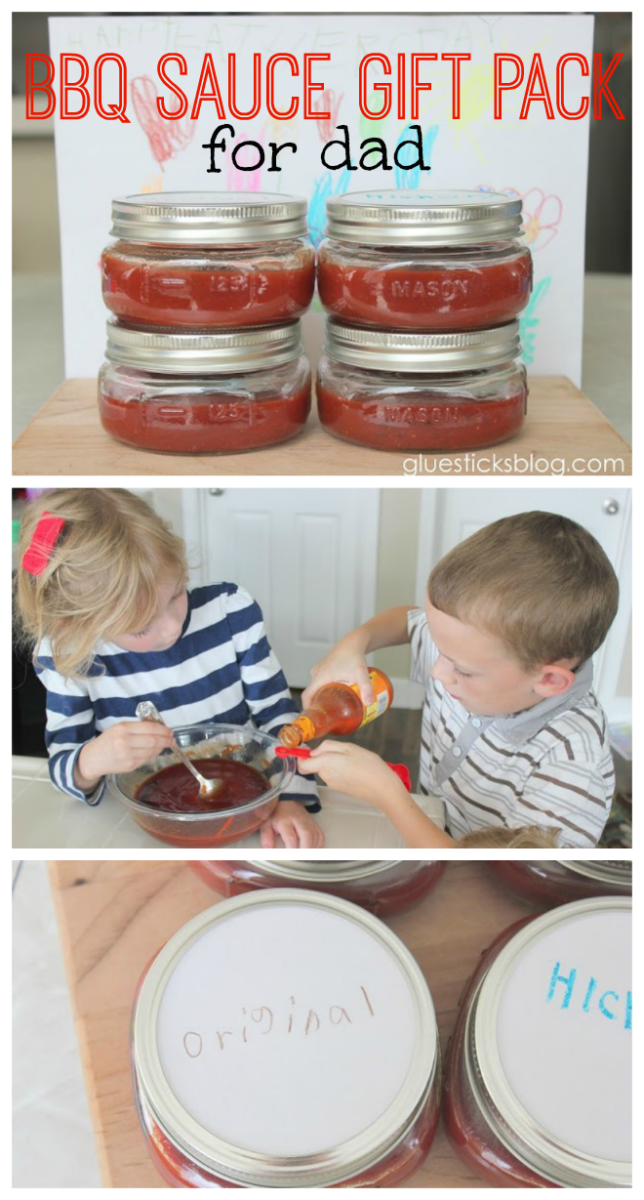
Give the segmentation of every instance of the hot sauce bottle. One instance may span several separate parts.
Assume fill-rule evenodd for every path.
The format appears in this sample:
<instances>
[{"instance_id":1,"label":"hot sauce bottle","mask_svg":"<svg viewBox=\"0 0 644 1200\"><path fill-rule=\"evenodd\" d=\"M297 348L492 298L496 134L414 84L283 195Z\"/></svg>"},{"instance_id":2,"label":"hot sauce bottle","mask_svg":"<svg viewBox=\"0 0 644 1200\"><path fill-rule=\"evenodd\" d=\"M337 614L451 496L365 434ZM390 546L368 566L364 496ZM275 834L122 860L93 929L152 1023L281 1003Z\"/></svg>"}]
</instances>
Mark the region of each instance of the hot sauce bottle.
<instances>
[{"instance_id":1,"label":"hot sauce bottle","mask_svg":"<svg viewBox=\"0 0 644 1200\"><path fill-rule=\"evenodd\" d=\"M297 719L280 730L279 740L285 747L294 748L310 740L331 734L343 735L353 733L366 724L386 712L393 700L393 687L388 677L378 669L371 669L369 675L374 694L374 701L367 705L361 698L358 685L336 682L324 685L315 694L311 705Z\"/></svg>"}]
</instances>

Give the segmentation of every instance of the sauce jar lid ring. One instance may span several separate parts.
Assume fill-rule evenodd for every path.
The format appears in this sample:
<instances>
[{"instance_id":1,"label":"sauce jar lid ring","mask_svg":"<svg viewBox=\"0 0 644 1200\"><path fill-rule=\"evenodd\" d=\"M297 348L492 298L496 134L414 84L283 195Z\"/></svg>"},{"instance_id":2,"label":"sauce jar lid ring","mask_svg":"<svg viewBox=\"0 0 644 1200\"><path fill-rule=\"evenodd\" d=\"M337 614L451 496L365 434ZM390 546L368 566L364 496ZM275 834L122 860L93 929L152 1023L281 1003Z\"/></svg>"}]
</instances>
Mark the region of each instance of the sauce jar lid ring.
<instances>
[{"instance_id":1,"label":"sauce jar lid ring","mask_svg":"<svg viewBox=\"0 0 644 1200\"><path fill-rule=\"evenodd\" d=\"M155 373L179 375L224 374L267 369L284 365L298 358L302 352L301 326L299 321L273 326L259 326L243 329L218 331L180 332L157 328L135 329L111 319L106 323L107 333L106 359L113 363Z\"/></svg>"},{"instance_id":2,"label":"sauce jar lid ring","mask_svg":"<svg viewBox=\"0 0 644 1200\"><path fill-rule=\"evenodd\" d=\"M280 859L282 860L247 860L250 866L273 875L285 878L315 882L341 882L353 880L361 880L397 867L402 860L349 860L333 861Z\"/></svg>"},{"instance_id":3,"label":"sauce jar lid ring","mask_svg":"<svg viewBox=\"0 0 644 1200\"><path fill-rule=\"evenodd\" d=\"M521 234L522 199L518 196L485 191L409 190L355 192L330 198L326 203L328 236L344 241L369 245L422 247L465 244L516 237Z\"/></svg>"},{"instance_id":4,"label":"sauce jar lid ring","mask_svg":"<svg viewBox=\"0 0 644 1200\"><path fill-rule=\"evenodd\" d=\"M350 902L315 891L278 888L222 901L188 921L165 945L149 967L137 993L132 1024L133 1066L142 1101L172 1144L218 1178L244 1187L334 1186L380 1162L403 1139L426 1104L439 1067L436 1015L428 986L414 956L384 923ZM288 1000L292 982L297 992L289 998L303 1005L293 1036L301 1038L310 996L300 997L311 970L318 974L317 986L335 969L343 989L347 986L346 967L332 966L338 955L353 955L361 946L355 979L370 988L375 1015L383 1004L388 1016L363 1043L364 1023L349 1059L344 1035L321 1050L312 1042L292 1042L277 992L284 982L286 1013L295 1011ZM320 1117L330 1088L342 1088L342 1079L332 1075L341 1066L360 1085L360 1063L373 1062L374 1046L384 1039L399 1065L375 1105L371 1086L364 1094L365 1113L353 1109L356 1092L350 1097L352 1133L334 1134L326 1146L324 1132L306 1127L311 1115L303 1101L296 1079L313 1069L306 1084L311 1096L321 1096ZM187 1021L195 1031L200 1010L205 1013L204 1044L209 1041L202 1088L219 1088L220 1103L214 1111L209 1098L205 1111L186 1090L186 1075L176 1075L176 1035ZM234 1072L237 1099L253 1080L254 1106L243 1105L244 1136L234 1139L221 1127L237 1120L223 1074L212 1081L211 1060L227 1064L218 1054L216 1014L223 1006L229 1028L246 1019L243 1034L236 1027L226 1048L239 1047L229 1069ZM279 1132L290 1148L262 1149L267 1136L257 1129L257 1112L267 1094L274 1095L278 1083L281 1102L279 1129L284 1130L284 1098L292 1097L290 1112L301 1115L302 1129ZM252 1012L237 1005L239 986L246 1006L248 994L264 1005L262 987L269 987L279 1059L266 1058L267 1041L252 1029ZM254 956L252 972L246 965L248 950L261 944L264 961L261 971ZM260 1057L244 1067L246 1085L240 1080L241 1056L254 1046ZM219 955L232 938L237 950L222 967ZM195 969L206 963L207 982L197 989ZM333 1129L345 1128L335 1111L340 1105L330 1100ZM373 971L378 962L386 974L379 993ZM332 939L303 941L306 931L319 935L324 928ZM410 1022L404 1035L400 1027L402 997ZM269 1067L272 1061L280 1062L278 1082ZM243 921L250 920L250 942L244 938ZM296 940L284 936L286 927L299 931ZM188 970L181 988L177 971ZM336 980L326 998L335 993ZM262 1080L256 1071L269 1072ZM178 1090L170 1081L180 1079ZM289 1084L289 1069L296 1072Z\"/></svg>"},{"instance_id":5,"label":"sauce jar lid ring","mask_svg":"<svg viewBox=\"0 0 644 1200\"><path fill-rule=\"evenodd\" d=\"M329 357L345 364L367 369L414 373L444 373L482 369L511 362L521 354L521 346L518 321L487 329L454 333L432 333L398 332L347 325L333 318L327 321L327 338L325 349Z\"/></svg>"},{"instance_id":6,"label":"sauce jar lid ring","mask_svg":"<svg viewBox=\"0 0 644 1200\"><path fill-rule=\"evenodd\" d=\"M307 236L307 201L303 197L285 196L278 193L242 192L195 192L148 193L123 196L112 200L112 236L126 240L165 245L218 246L248 244Z\"/></svg>"},{"instance_id":7,"label":"sauce jar lid ring","mask_svg":"<svg viewBox=\"0 0 644 1200\"><path fill-rule=\"evenodd\" d=\"M532 1170L560 1186L593 1187L622 1187L631 1185L631 1161L607 1157L572 1144L546 1125L521 1102L506 1071L510 1045L516 1048L516 1037L501 1050L500 1017L504 993L515 972L544 936L593 917L629 916L632 911L631 897L611 896L586 899L561 906L528 921L503 947L479 983L476 996L468 1015L466 1037L466 1071L479 1108L503 1144ZM533 1026L517 1026L521 1039L525 1033L532 1038L539 1061L539 1077L548 1081L548 1047ZM565 1096L564 1082L560 1072L554 1083ZM584 995L589 980L580 981L580 992ZM595 1097L595 1090L590 1084L586 1093ZM619 1098L610 1093L612 1105ZM564 961L555 965L564 970ZM576 981L576 969L571 977ZM517 993L512 998L516 1005Z\"/></svg>"},{"instance_id":8,"label":"sauce jar lid ring","mask_svg":"<svg viewBox=\"0 0 644 1200\"><path fill-rule=\"evenodd\" d=\"M629 888L632 881L632 861L627 859L613 860L566 860L556 860L567 870L596 882L611 884L621 884Z\"/></svg>"}]
</instances>

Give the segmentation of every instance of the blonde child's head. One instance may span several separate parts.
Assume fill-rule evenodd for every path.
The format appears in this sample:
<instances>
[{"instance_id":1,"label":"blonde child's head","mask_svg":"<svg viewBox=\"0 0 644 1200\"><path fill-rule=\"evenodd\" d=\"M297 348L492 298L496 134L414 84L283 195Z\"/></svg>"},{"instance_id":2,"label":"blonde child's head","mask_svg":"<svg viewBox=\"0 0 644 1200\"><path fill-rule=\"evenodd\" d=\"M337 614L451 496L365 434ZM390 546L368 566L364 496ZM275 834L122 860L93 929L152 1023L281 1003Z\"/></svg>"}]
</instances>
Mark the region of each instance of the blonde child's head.
<instances>
[{"instance_id":1,"label":"blonde child's head","mask_svg":"<svg viewBox=\"0 0 644 1200\"><path fill-rule=\"evenodd\" d=\"M91 666L98 641L117 640L119 636L146 626L157 610L159 584L164 581L186 583L188 574L184 544L145 501L124 489L66 489L51 490L29 505L22 521L17 578L17 610L24 634L38 646L44 637L49 639L56 669L66 677L83 676ZM65 521L41 574L32 574L21 565L44 511Z\"/></svg>"},{"instance_id":2,"label":"blonde child's head","mask_svg":"<svg viewBox=\"0 0 644 1200\"><path fill-rule=\"evenodd\" d=\"M536 826L526 826L516 829L510 829L499 827L487 827L474 833L468 834L457 841L458 848L517 849L549 849L557 847L560 830Z\"/></svg>"}]
</instances>

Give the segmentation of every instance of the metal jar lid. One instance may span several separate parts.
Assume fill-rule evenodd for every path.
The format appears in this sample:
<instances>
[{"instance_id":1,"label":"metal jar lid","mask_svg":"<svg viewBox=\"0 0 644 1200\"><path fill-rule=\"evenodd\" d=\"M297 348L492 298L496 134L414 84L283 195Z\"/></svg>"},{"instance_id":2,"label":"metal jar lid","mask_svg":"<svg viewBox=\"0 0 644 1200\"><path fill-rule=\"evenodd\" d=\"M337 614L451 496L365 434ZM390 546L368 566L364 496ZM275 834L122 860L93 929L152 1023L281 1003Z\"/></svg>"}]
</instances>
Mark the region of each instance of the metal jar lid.
<instances>
[{"instance_id":1,"label":"metal jar lid","mask_svg":"<svg viewBox=\"0 0 644 1200\"><path fill-rule=\"evenodd\" d=\"M241 330L201 333L171 332L155 328L133 329L110 319L107 323L107 340L106 357L110 362L151 372L175 375L201 375L239 373L282 366L298 358L303 351L300 321L274 326L259 326Z\"/></svg>"},{"instance_id":2,"label":"metal jar lid","mask_svg":"<svg viewBox=\"0 0 644 1200\"><path fill-rule=\"evenodd\" d=\"M192 919L174 935L153 961L140 985L132 1020L132 1056L140 1102L173 1145L216 1178L243 1187L331 1187L380 1162L404 1138L425 1105L438 1072L438 1036L432 997L415 958L387 926L354 904L318 892L280 888L223 901ZM353 1009L353 1000L336 999L350 1007L358 1040L349 1040L359 1056L347 1053L348 1040L342 1034L331 1053L310 1042L285 1039L303 1037L303 1013L297 1017L294 1031L286 1023L295 1000L307 1013L309 998L297 993L297 980L318 972L318 989L345 936L344 953L363 948L354 979L369 988L373 1011ZM405 1042L394 1087L373 1106L373 1085L365 1085L364 1102L369 1118L351 1108L352 1134L323 1145L324 1137L302 1098L303 1086L335 1128L340 1128L337 1093L361 1087L356 1062L374 1062L373 1055L385 1036L391 1046ZM202 1036L204 1046L200 1080L195 1082L181 1042ZM256 1004L272 1005L270 1033L278 1037L276 1048L252 1026ZM217 1023L223 1011L234 1059L218 1059ZM319 934L322 927L333 934L326 953L319 940L306 940L307 933ZM377 962L388 977L378 997ZM311 1129L293 1131L293 1112ZM366 1021L381 1019L362 1042ZM404 1033L399 1027L402 996L406 1013ZM232 1138L229 1131L242 1121L243 1133ZM349 986L343 973L339 996ZM301 1148L302 1139L315 1148L307 1152ZM297 936L283 936L286 924ZM380 1018L379 1005L391 1016ZM333 1088L327 1110L324 1097ZM269 1107L264 1119L264 1096Z\"/></svg>"},{"instance_id":3,"label":"metal jar lid","mask_svg":"<svg viewBox=\"0 0 644 1200\"><path fill-rule=\"evenodd\" d=\"M249 860L249 865L262 872L288 879L308 881L312 883L329 882L342 882L367 879L374 875L381 874L398 866L402 860L344 860L340 861L274 860Z\"/></svg>"},{"instance_id":4,"label":"metal jar lid","mask_svg":"<svg viewBox=\"0 0 644 1200\"><path fill-rule=\"evenodd\" d=\"M626 890L630 890L632 882L632 862L628 860L601 860L597 861L589 860L558 860L561 866L569 871L598 883L621 886Z\"/></svg>"},{"instance_id":5,"label":"metal jar lid","mask_svg":"<svg viewBox=\"0 0 644 1200\"><path fill-rule=\"evenodd\" d=\"M473 244L520 236L521 230L522 200L502 194L476 191L375 190L347 194L327 200L327 235L342 241L367 245L410 247L424 247Z\"/></svg>"},{"instance_id":6,"label":"metal jar lid","mask_svg":"<svg viewBox=\"0 0 644 1200\"><path fill-rule=\"evenodd\" d=\"M364 369L423 374L435 374L484 369L509 363L519 357L521 350L518 321L492 328L458 333L422 333L392 332L346 325L334 319L328 319L325 352L333 360Z\"/></svg>"},{"instance_id":7,"label":"metal jar lid","mask_svg":"<svg viewBox=\"0 0 644 1200\"><path fill-rule=\"evenodd\" d=\"M505 1071L500 1050L499 1014L504 992L523 956L531 951L543 936L593 915L631 914L631 898L610 896L583 900L562 906L529 922L503 947L481 980L468 1013L465 1041L467 1076L480 1112L494 1133L513 1155L542 1177L560 1186L579 1187L626 1187L631 1185L631 1162L613 1158L606 1158L562 1140L521 1103ZM541 1080L548 1081L547 1046L532 1027L528 1033L541 1057L538 1068ZM575 1070L566 1061L565 1051L551 1084L560 1091L564 1088L565 1071ZM598 1099L610 1095L610 1105L620 1098L604 1090L604 1082L598 1079L596 1090L589 1081L588 1094ZM581 997L587 992L588 978L579 982ZM587 1061L591 1072L594 1065L591 1051ZM568 1029L567 1036L570 1053L570 1033Z\"/></svg>"},{"instance_id":8,"label":"metal jar lid","mask_svg":"<svg viewBox=\"0 0 644 1200\"><path fill-rule=\"evenodd\" d=\"M172 192L129 195L112 200L112 236L127 240L154 244L216 246L251 244L305 236L307 232L307 201L301 197L284 196L277 193L243 192Z\"/></svg>"}]
</instances>

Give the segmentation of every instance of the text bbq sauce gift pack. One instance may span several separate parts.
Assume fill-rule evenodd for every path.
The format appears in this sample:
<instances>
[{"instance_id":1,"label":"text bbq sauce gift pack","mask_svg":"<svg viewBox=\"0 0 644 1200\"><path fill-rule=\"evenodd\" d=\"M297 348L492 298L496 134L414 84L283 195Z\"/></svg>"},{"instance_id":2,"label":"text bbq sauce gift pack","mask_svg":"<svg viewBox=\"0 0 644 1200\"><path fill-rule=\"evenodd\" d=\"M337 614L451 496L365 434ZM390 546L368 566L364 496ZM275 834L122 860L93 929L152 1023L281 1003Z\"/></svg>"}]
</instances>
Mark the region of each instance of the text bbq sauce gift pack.
<instances>
[{"instance_id":1,"label":"text bbq sauce gift pack","mask_svg":"<svg viewBox=\"0 0 644 1200\"><path fill-rule=\"evenodd\" d=\"M139 1114L153 1159L166 1180L177 1187L275 1187L390 1186L420 1166L431 1145L438 1119L439 1051L435 1014L429 990L415 959L395 935L375 917L349 902L316 892L279 889L223 901L194 918L174 935L149 966L139 986L132 1021L132 1062Z\"/></svg>"},{"instance_id":2,"label":"text bbq sauce gift pack","mask_svg":"<svg viewBox=\"0 0 644 1200\"><path fill-rule=\"evenodd\" d=\"M605 897L576 901L512 926L486 951L465 992L448 1053L443 1111L447 1133L464 1162L495 1187L628 1187L631 1183L631 1085L632 1023L631 960L632 930L630 898Z\"/></svg>"}]
</instances>

